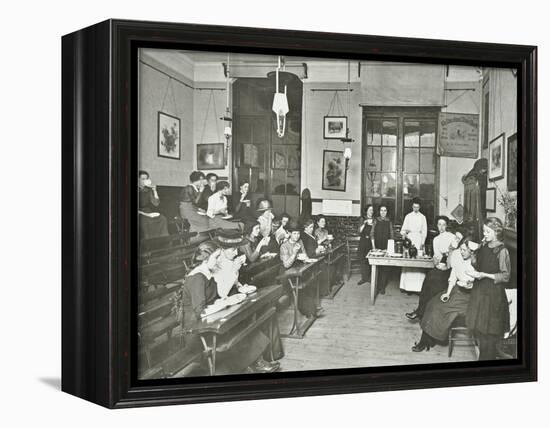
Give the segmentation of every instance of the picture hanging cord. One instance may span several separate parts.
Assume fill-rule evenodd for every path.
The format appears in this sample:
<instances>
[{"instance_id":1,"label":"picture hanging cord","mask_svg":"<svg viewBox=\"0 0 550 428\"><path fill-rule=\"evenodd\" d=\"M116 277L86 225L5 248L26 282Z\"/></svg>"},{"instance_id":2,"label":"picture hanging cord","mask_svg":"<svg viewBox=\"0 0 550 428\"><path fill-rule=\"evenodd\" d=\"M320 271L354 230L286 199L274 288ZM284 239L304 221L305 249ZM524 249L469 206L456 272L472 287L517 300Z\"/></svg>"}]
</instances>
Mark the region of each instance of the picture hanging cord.
<instances>
[{"instance_id":1,"label":"picture hanging cord","mask_svg":"<svg viewBox=\"0 0 550 428\"><path fill-rule=\"evenodd\" d=\"M180 117L179 114L175 97L174 90L171 84L172 79L173 78L169 77L166 88L164 94L161 106L160 111L164 111L164 107L166 99L166 97L168 94L168 90L171 89L172 98L174 107L174 111L177 117Z\"/></svg>"},{"instance_id":2,"label":"picture hanging cord","mask_svg":"<svg viewBox=\"0 0 550 428\"><path fill-rule=\"evenodd\" d=\"M204 118L203 126L201 136L200 143L202 144L204 140L204 136L208 119L208 115L210 108L211 102L213 106L213 111L214 121L217 137L218 138L217 142L221 142L220 134L218 126L218 118L217 111L214 94L214 91L211 90L209 94L208 102Z\"/></svg>"},{"instance_id":3,"label":"picture hanging cord","mask_svg":"<svg viewBox=\"0 0 550 428\"><path fill-rule=\"evenodd\" d=\"M140 59L139 62L144 65L168 77L186 87L190 89L200 91L204 90L215 91L224 91L227 89L223 88L219 88L201 87L194 87L173 76L154 66Z\"/></svg>"},{"instance_id":4,"label":"picture hanging cord","mask_svg":"<svg viewBox=\"0 0 550 428\"><path fill-rule=\"evenodd\" d=\"M335 105L337 109L337 113L342 114L340 115L344 116L344 110L339 97L338 92L339 91L334 90L334 94L331 101L327 114L327 116L330 116L333 111Z\"/></svg>"}]
</instances>

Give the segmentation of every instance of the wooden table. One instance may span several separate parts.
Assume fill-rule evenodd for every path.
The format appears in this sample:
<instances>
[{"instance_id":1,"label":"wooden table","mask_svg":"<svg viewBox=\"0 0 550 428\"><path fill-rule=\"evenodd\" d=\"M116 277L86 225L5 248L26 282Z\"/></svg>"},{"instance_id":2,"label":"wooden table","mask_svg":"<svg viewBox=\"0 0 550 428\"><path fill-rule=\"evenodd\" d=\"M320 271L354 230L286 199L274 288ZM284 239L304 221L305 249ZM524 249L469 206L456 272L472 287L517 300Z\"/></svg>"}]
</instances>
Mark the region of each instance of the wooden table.
<instances>
[{"instance_id":1,"label":"wooden table","mask_svg":"<svg viewBox=\"0 0 550 428\"><path fill-rule=\"evenodd\" d=\"M313 282L316 287L318 306L319 304L319 281L316 281L317 277L321 272L319 268L322 261L322 257L315 262L309 263L300 263L288 269L276 278L282 282L287 281L290 286L292 294L294 314L292 327L288 334L281 334L282 337L302 339L307 331L315 321L317 317L316 315L306 319L301 325L298 320L299 314L298 304L299 302L299 290L312 285Z\"/></svg>"},{"instance_id":2,"label":"wooden table","mask_svg":"<svg viewBox=\"0 0 550 428\"><path fill-rule=\"evenodd\" d=\"M433 258L415 258L393 257L387 255L381 256L373 256L370 251L367 257L371 266L371 301L373 305L375 302L375 298L377 275L377 266L383 266L413 268L434 269Z\"/></svg>"},{"instance_id":3,"label":"wooden table","mask_svg":"<svg viewBox=\"0 0 550 428\"><path fill-rule=\"evenodd\" d=\"M198 320L194 323L184 327L184 333L199 334L205 352L208 356L208 361L211 375L216 374L216 354L229 349L267 322L275 322L276 302L283 292L283 285L272 285L258 290L254 293L247 296L243 302ZM242 330L232 332L231 330L245 320L250 320L249 324ZM273 326L271 326L269 335L271 351L273 346ZM217 339L221 336L226 334L230 337L222 343Z\"/></svg>"},{"instance_id":4,"label":"wooden table","mask_svg":"<svg viewBox=\"0 0 550 428\"><path fill-rule=\"evenodd\" d=\"M346 243L333 243L331 248L324 253L324 260L326 264L327 268L327 273L326 277L329 293L326 297L332 300L344 284L343 280L335 285L331 283L331 273L335 267L337 273L339 268L339 267L343 261L343 259L347 255L342 251L346 249Z\"/></svg>"}]
</instances>

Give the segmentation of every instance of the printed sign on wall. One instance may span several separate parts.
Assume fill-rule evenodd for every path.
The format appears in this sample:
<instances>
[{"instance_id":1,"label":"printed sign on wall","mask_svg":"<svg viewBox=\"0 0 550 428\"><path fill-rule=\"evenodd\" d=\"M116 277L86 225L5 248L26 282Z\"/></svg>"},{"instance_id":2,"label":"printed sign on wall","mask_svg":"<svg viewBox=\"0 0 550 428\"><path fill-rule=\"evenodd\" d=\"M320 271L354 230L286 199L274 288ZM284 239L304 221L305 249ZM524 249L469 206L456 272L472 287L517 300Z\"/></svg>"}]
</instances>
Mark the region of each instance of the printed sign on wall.
<instances>
[{"instance_id":1,"label":"printed sign on wall","mask_svg":"<svg viewBox=\"0 0 550 428\"><path fill-rule=\"evenodd\" d=\"M438 152L439 156L470 158L477 159L479 147L479 115L475 114L449 113L439 113L438 148Z\"/></svg>"}]
</instances>

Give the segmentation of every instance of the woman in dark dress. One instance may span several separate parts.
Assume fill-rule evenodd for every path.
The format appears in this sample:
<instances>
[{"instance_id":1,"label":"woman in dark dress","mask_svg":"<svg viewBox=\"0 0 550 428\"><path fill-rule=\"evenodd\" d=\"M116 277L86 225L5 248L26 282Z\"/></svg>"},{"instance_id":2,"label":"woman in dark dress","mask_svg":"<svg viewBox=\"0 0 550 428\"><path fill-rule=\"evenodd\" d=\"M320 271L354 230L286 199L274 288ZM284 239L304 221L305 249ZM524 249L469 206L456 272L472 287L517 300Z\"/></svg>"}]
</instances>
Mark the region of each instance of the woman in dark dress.
<instances>
[{"instance_id":1,"label":"woman in dark dress","mask_svg":"<svg viewBox=\"0 0 550 428\"><path fill-rule=\"evenodd\" d=\"M367 258L366 257L369 252L373 247L373 243L371 237L371 231L375 224L374 215L374 208L372 204L369 204L365 209L365 216L362 220L359 230L360 239L358 249L358 256L361 268L361 279L358 283L359 286L370 281L371 267Z\"/></svg>"},{"instance_id":2,"label":"woman in dark dress","mask_svg":"<svg viewBox=\"0 0 550 428\"><path fill-rule=\"evenodd\" d=\"M448 338L448 332L455 319L460 315L465 315L469 302L474 279L478 274L472 264L473 260L474 249L478 247L479 245L471 241L467 236L460 241L458 250L459 256L453 258L452 266L445 290L434 296L428 303L421 321L422 335L420 341L412 347L412 352L420 352L426 349L427 350L437 342L445 342Z\"/></svg>"},{"instance_id":3,"label":"woman in dark dress","mask_svg":"<svg viewBox=\"0 0 550 428\"><path fill-rule=\"evenodd\" d=\"M374 248L379 249L386 249L388 244L388 240L393 238L393 225L388 216L388 209L386 205L382 204L379 208L379 215L371 230L371 239L374 244ZM388 268L380 266L377 283L378 292L381 294L385 294L386 284L387 286Z\"/></svg>"},{"instance_id":4,"label":"woman in dark dress","mask_svg":"<svg viewBox=\"0 0 550 428\"><path fill-rule=\"evenodd\" d=\"M509 281L511 268L510 256L502 241L504 232L503 224L501 220L495 217L488 217L485 221L483 227L484 244L478 252L477 269L479 273L473 287L466 316L466 326L473 331L479 342L480 351L479 360L491 360L496 359L498 345L504 334L510 329L509 308L504 285Z\"/></svg>"},{"instance_id":5,"label":"woman in dark dress","mask_svg":"<svg viewBox=\"0 0 550 428\"><path fill-rule=\"evenodd\" d=\"M216 283L213 276L219 269L221 250L217 244L211 241L200 243L194 255L193 261L196 265L187 276L179 294L177 311L183 327L194 323L201 318L204 309L215 301L218 297ZM270 343L268 337L259 330L253 333L229 350L217 354L216 374L247 373L266 373L278 370L279 363L265 361L262 356L267 350ZM201 346L200 336L194 334L189 334L184 337L186 348L191 350Z\"/></svg>"},{"instance_id":6,"label":"woman in dark dress","mask_svg":"<svg viewBox=\"0 0 550 428\"><path fill-rule=\"evenodd\" d=\"M139 191L138 196L139 211L140 238L145 239L164 236L168 235L167 221L166 217L158 212L158 207L160 203L156 187L152 183L148 172L144 171L139 171L139 178L138 185Z\"/></svg>"}]
</instances>

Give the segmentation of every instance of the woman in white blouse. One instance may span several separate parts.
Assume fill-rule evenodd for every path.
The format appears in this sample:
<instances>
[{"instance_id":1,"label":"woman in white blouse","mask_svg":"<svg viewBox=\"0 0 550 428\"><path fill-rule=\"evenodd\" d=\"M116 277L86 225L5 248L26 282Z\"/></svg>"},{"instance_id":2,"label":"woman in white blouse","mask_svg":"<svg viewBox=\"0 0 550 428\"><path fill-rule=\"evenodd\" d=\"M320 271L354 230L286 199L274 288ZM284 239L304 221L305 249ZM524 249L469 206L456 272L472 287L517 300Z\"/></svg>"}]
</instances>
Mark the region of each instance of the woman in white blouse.
<instances>
[{"instance_id":1,"label":"woman in white blouse","mask_svg":"<svg viewBox=\"0 0 550 428\"><path fill-rule=\"evenodd\" d=\"M228 216L228 206L227 197L230 193L230 184L226 181L218 181L216 184L216 191L208 199L208 204L207 215L209 218L210 229L241 229L241 224L238 222L232 222L227 220Z\"/></svg>"},{"instance_id":2,"label":"woman in white blouse","mask_svg":"<svg viewBox=\"0 0 550 428\"><path fill-rule=\"evenodd\" d=\"M427 236L427 224L426 217L420 211L420 199L415 197L412 201L412 211L406 215L400 232L403 237L410 239L412 243L418 250L422 250ZM422 284L425 277L425 273L422 269L408 268L402 268L400 283L400 289L409 292L420 292L422 288Z\"/></svg>"},{"instance_id":3,"label":"woman in white blouse","mask_svg":"<svg viewBox=\"0 0 550 428\"><path fill-rule=\"evenodd\" d=\"M405 314L408 319L413 320L419 318L421 319L427 304L434 295L438 294L444 290L449 276L451 267L449 257L452 245L457 239L453 233L447 231L449 220L447 216L438 216L436 222L439 234L433 240L433 258L434 268L427 273L423 282L418 304L417 308L411 312ZM457 232L460 237L459 241L463 235L461 232Z\"/></svg>"}]
</instances>

